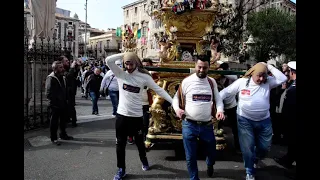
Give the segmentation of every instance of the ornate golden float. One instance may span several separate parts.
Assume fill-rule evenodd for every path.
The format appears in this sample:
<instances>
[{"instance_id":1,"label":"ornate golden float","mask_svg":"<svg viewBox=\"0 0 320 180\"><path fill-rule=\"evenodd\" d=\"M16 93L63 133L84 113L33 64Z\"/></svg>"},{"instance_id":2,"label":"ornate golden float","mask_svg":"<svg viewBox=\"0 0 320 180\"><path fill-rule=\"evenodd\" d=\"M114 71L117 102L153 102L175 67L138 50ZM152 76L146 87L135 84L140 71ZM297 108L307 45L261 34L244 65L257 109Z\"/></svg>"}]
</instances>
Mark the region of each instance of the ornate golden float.
<instances>
[{"instance_id":1,"label":"ornate golden float","mask_svg":"<svg viewBox=\"0 0 320 180\"><path fill-rule=\"evenodd\" d=\"M160 47L159 56L160 61L159 62L158 67L163 68L179 68L183 69L194 68L195 64L192 59L192 55L195 54L201 55L207 52L208 48L210 48L210 42L208 38L205 38L207 33L211 32L218 6L218 0L208 0L207 8L190 10L178 15L172 11L172 7L177 4L176 0L164 0L158 10L153 11L153 16L160 19L164 25L164 32L160 34L159 43ZM172 107L161 97L154 93L153 100L150 110L151 116L147 139L145 143L148 147L153 141L162 140L172 141L177 140L182 140L182 123L176 116ZM191 73L171 72L157 72L155 75L156 82L173 97L176 92L178 87L183 79ZM218 131L217 126L218 122L213 118L217 143L216 148L218 150L223 150L226 146L222 128ZM130 51L134 51L135 44L132 45L130 36L122 43ZM210 70L216 70L215 57L215 52L211 51L212 57ZM220 75L209 75L214 78L218 78ZM200 4L194 4L197 6Z\"/></svg>"}]
</instances>

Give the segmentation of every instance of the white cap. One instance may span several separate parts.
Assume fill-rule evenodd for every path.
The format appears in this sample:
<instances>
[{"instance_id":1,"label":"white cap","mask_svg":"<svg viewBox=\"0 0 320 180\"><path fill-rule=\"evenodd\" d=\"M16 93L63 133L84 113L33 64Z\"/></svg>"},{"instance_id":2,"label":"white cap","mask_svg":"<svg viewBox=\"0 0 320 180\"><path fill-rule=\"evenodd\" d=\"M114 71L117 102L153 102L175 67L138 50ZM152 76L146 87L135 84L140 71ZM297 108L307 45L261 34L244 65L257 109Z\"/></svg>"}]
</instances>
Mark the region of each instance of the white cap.
<instances>
[{"instance_id":1,"label":"white cap","mask_svg":"<svg viewBox=\"0 0 320 180\"><path fill-rule=\"evenodd\" d=\"M296 61L291 61L288 63L288 67L291 69L296 70Z\"/></svg>"}]
</instances>

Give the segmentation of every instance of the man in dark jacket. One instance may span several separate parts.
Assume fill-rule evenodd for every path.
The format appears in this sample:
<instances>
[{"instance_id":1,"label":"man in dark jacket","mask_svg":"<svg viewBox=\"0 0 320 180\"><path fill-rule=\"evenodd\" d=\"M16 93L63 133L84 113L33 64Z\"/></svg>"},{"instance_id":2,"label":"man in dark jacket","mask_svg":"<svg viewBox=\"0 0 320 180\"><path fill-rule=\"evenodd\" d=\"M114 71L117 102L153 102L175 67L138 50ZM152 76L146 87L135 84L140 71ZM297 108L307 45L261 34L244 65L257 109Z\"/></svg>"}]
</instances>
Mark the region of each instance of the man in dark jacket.
<instances>
[{"instance_id":1,"label":"man in dark jacket","mask_svg":"<svg viewBox=\"0 0 320 180\"><path fill-rule=\"evenodd\" d=\"M69 60L65 56L61 56L58 60L62 62L64 70L65 70L65 75L67 82L68 100L68 108L69 118L68 120L69 122L71 117L72 126L75 127L77 126L76 122L77 120L75 106L75 97L77 89L77 75L78 67L79 63L77 61L73 61L70 67L70 63Z\"/></svg>"},{"instance_id":2,"label":"man in dark jacket","mask_svg":"<svg viewBox=\"0 0 320 180\"><path fill-rule=\"evenodd\" d=\"M296 61L292 61L287 64L289 65L288 66L290 71L290 79L292 82L290 86L287 90L285 99L283 105L282 113L285 120L286 126L286 131L285 138L287 139L288 147L287 154L281 158L280 159L276 158L275 157L275 161L284 166L288 168L292 167L293 162L298 160L297 159L297 136L298 132L297 125L297 118L296 114L297 110L296 103Z\"/></svg>"},{"instance_id":3,"label":"man in dark jacket","mask_svg":"<svg viewBox=\"0 0 320 180\"><path fill-rule=\"evenodd\" d=\"M66 130L66 121L68 118L68 114L67 109L66 111L68 105L67 101L68 97L66 81L65 77L63 76L64 72L63 64L59 61L55 61L52 65L53 72L47 77L46 82L46 96L49 102L49 107L51 111L50 120L50 136L52 143L57 144L55 145L60 145L60 144L57 140L57 136L58 124L60 127L60 138L64 140L68 140L73 139L72 137L67 135Z\"/></svg>"},{"instance_id":4,"label":"man in dark jacket","mask_svg":"<svg viewBox=\"0 0 320 180\"><path fill-rule=\"evenodd\" d=\"M102 79L102 76L100 76L101 71L100 68L95 68L94 70L94 74L91 74L88 78L88 82L86 87L86 91L89 92L90 96L92 100L93 105L92 108L92 114L98 115L98 107L97 103L100 96L100 94L99 92Z\"/></svg>"}]
</instances>

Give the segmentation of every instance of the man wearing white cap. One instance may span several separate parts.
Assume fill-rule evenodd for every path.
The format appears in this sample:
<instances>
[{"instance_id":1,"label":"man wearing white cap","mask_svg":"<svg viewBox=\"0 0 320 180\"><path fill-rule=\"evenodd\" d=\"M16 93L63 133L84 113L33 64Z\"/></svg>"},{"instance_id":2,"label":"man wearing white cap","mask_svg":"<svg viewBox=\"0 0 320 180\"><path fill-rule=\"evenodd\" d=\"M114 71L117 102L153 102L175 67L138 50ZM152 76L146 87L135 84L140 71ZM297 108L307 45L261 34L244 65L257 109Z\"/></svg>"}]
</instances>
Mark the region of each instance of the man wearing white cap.
<instances>
[{"instance_id":1,"label":"man wearing white cap","mask_svg":"<svg viewBox=\"0 0 320 180\"><path fill-rule=\"evenodd\" d=\"M276 158L275 157L275 161L287 168L288 168L292 167L292 163L297 160L296 159L296 154L297 146L296 142L297 136L297 122L296 115L295 113L297 109L296 106L296 61L292 61L288 63L290 80L292 81L292 82L287 91L285 99L283 105L282 112L284 116L287 127L287 132L285 135L286 139L287 137L288 147L287 154L281 158L280 159Z\"/></svg>"}]
</instances>

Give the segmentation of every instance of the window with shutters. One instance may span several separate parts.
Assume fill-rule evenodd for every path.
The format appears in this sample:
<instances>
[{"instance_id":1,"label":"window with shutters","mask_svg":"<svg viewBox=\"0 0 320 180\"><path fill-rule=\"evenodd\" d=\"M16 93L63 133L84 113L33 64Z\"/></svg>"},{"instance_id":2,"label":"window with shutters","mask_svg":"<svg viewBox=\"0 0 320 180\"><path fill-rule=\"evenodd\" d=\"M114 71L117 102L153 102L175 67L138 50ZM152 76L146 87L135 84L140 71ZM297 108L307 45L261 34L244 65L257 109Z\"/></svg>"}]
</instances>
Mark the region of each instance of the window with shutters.
<instances>
[{"instance_id":1,"label":"window with shutters","mask_svg":"<svg viewBox=\"0 0 320 180\"><path fill-rule=\"evenodd\" d=\"M61 22L58 22L58 34L57 38L61 39Z\"/></svg>"},{"instance_id":2,"label":"window with shutters","mask_svg":"<svg viewBox=\"0 0 320 180\"><path fill-rule=\"evenodd\" d=\"M146 37L147 26L146 28L145 25L142 29L141 37L142 35L142 37Z\"/></svg>"}]
</instances>

